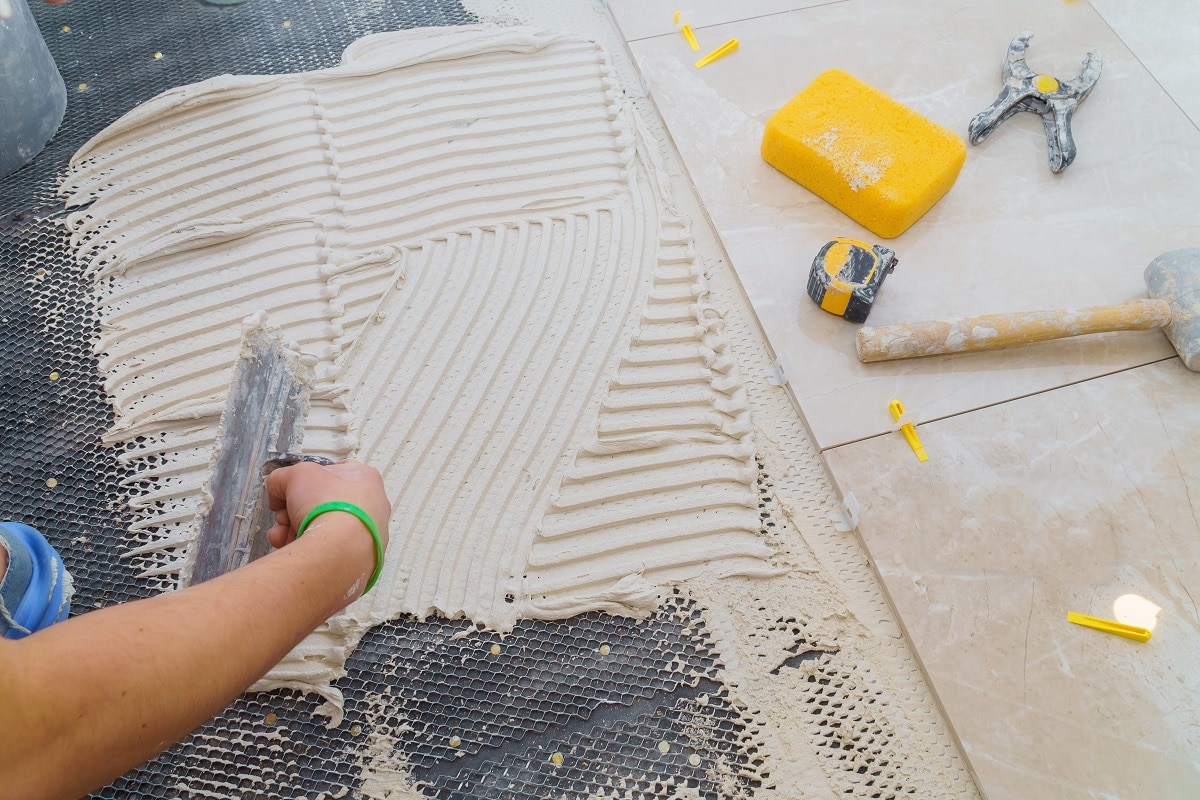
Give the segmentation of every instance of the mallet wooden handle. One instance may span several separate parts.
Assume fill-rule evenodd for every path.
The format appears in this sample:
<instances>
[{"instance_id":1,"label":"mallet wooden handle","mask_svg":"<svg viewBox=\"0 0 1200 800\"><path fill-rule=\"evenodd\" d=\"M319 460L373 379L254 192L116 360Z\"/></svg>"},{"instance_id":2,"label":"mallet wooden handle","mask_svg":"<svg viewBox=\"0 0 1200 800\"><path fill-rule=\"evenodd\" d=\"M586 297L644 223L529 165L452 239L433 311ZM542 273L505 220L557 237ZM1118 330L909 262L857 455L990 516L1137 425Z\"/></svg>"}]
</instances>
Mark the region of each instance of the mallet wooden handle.
<instances>
[{"instance_id":1,"label":"mallet wooden handle","mask_svg":"<svg viewBox=\"0 0 1200 800\"><path fill-rule=\"evenodd\" d=\"M1008 346L1101 332L1154 329L1168 325L1171 321L1170 306L1165 300L1141 299L1116 305L1073 309L1037 311L861 328L856 335L856 348L861 362L873 362L970 351L999 349Z\"/></svg>"}]
</instances>

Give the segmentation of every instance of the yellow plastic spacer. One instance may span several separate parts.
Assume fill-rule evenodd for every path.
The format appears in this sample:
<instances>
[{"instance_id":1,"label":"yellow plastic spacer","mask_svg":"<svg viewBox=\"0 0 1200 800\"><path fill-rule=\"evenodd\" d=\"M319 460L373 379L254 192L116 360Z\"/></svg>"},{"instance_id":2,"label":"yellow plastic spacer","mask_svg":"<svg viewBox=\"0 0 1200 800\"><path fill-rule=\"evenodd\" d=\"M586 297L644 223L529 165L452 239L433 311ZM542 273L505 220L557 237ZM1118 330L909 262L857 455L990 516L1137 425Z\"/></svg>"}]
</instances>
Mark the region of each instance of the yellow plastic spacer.
<instances>
[{"instance_id":1,"label":"yellow plastic spacer","mask_svg":"<svg viewBox=\"0 0 1200 800\"><path fill-rule=\"evenodd\" d=\"M912 423L905 423L900 428L901 433L903 434L919 461L924 462L928 460L928 456L918 436ZM899 421L904 413L904 409L900 401L893 399L889 405L889 410L894 420Z\"/></svg>"},{"instance_id":2,"label":"yellow plastic spacer","mask_svg":"<svg viewBox=\"0 0 1200 800\"><path fill-rule=\"evenodd\" d=\"M1143 643L1147 642L1151 637L1152 633L1149 629L1069 611L1067 615L1068 622L1126 638Z\"/></svg>"},{"instance_id":3,"label":"yellow plastic spacer","mask_svg":"<svg viewBox=\"0 0 1200 800\"><path fill-rule=\"evenodd\" d=\"M700 46L690 26L685 24L681 27L681 32L687 41L690 47L694 51L700 50Z\"/></svg>"},{"instance_id":4,"label":"yellow plastic spacer","mask_svg":"<svg viewBox=\"0 0 1200 800\"><path fill-rule=\"evenodd\" d=\"M673 20L674 24L678 25L680 21L682 12L677 9L674 13Z\"/></svg>"},{"instance_id":5,"label":"yellow plastic spacer","mask_svg":"<svg viewBox=\"0 0 1200 800\"><path fill-rule=\"evenodd\" d=\"M700 68L735 51L739 45L739 40L735 38L731 38L712 52L695 62L695 67Z\"/></svg>"}]
</instances>

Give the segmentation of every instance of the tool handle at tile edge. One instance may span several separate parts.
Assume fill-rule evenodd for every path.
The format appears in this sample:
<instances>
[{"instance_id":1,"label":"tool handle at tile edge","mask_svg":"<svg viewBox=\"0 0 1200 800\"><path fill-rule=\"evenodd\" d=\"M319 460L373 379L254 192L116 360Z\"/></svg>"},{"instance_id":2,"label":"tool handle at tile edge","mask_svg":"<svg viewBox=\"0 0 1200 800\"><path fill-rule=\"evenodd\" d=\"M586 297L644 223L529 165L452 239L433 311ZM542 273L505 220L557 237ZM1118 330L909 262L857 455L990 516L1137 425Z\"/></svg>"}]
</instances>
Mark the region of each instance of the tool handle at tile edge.
<instances>
[{"instance_id":1,"label":"tool handle at tile edge","mask_svg":"<svg viewBox=\"0 0 1200 800\"><path fill-rule=\"evenodd\" d=\"M856 334L856 347L860 360L865 363L973 351L998 349L1009 346L1101 332L1156 329L1170 324L1170 306L1166 301L1157 299L1139 299L1111 306L1035 311L862 328Z\"/></svg>"}]
</instances>

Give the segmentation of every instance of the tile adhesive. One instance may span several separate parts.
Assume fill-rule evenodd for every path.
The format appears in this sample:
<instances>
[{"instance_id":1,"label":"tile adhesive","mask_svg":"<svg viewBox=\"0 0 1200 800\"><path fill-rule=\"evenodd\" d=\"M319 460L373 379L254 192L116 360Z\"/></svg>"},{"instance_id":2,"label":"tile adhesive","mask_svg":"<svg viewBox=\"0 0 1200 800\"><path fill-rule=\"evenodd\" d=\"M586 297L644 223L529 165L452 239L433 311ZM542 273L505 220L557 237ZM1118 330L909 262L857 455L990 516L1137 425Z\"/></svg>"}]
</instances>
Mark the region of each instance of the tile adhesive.
<instances>
[{"instance_id":1,"label":"tile adhesive","mask_svg":"<svg viewBox=\"0 0 1200 800\"><path fill-rule=\"evenodd\" d=\"M308 638L257 686L315 688L340 712L340 695L331 684L364 629L400 615L462 617L505 633L522 617L557 619L595 610L625 613L653 611L665 584L710 570L737 575L777 575L761 536L746 394L686 231L643 160L611 68L595 42L531 29L464 27L375 34L351 44L338 68L280 77L222 77L162 94L117 121L78 152L62 188L68 205L92 204L68 219L74 245L97 279L102 334L96 347L117 420L106 436L162 486L137 500L144 543L134 551L150 571L186 577L220 415L244 325L274 326L313 367L316 378L304 437L305 452L334 458L355 457L379 467L394 503L394 535L377 588Z\"/></svg>"},{"instance_id":2,"label":"tile adhesive","mask_svg":"<svg viewBox=\"0 0 1200 800\"><path fill-rule=\"evenodd\" d=\"M816 450L784 391L767 379L771 359L754 318L695 200L607 18L546 5L502 6L471 9L491 24L371 34L349 45L339 66L288 75L222 76L165 92L126 114L77 151L60 186L75 255L93 282L100 332L94 349L114 418L104 437L128 467L132 521L125 556L167 590L186 582L227 384L247 325L276 329L314 370L315 382L303 438L306 453L365 460L382 470L395 508L385 570L376 589L317 630L253 688L316 692L332 726L349 713L338 682L370 628L412 616L432 626L395 640L387 690L368 696L342 728L368 740L353 752L354 797L541 797L681 797L747 797L772 788L781 796L974 795L973 785L857 546L825 518L837 505ZM181 796L238 796L249 783L270 794L277 778L237 778L246 759L211 755L231 749L293 750L283 729L232 722L192 737L208 766L179 778ZM457 662L476 670L469 684L427 680L428 669ZM662 661L631 688L604 677ZM607 735L573 733L563 720L588 718ZM555 651L543 670L524 667L540 645ZM658 692L676 693L671 712L645 699ZM670 777L641 782L644 763ZM629 708L628 716L605 722L609 705ZM541 755L522 761L515 744Z\"/></svg>"}]
</instances>

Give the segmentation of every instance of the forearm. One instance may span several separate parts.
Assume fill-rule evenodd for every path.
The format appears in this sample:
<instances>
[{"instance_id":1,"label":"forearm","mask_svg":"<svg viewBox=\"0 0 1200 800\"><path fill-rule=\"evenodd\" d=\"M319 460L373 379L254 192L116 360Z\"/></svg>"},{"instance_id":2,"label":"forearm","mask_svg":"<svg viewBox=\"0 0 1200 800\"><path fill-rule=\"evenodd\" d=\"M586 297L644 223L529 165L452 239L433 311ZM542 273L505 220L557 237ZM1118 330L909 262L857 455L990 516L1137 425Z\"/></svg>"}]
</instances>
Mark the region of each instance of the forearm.
<instances>
[{"instance_id":1,"label":"forearm","mask_svg":"<svg viewBox=\"0 0 1200 800\"><path fill-rule=\"evenodd\" d=\"M0 703L5 721L0 727L0 798L78 797L159 752L209 718L260 677L309 632L360 594L374 562L373 542L358 520L345 513L328 513L317 519L303 538L239 570L186 590L86 614L0 648Z\"/></svg>"}]
</instances>

